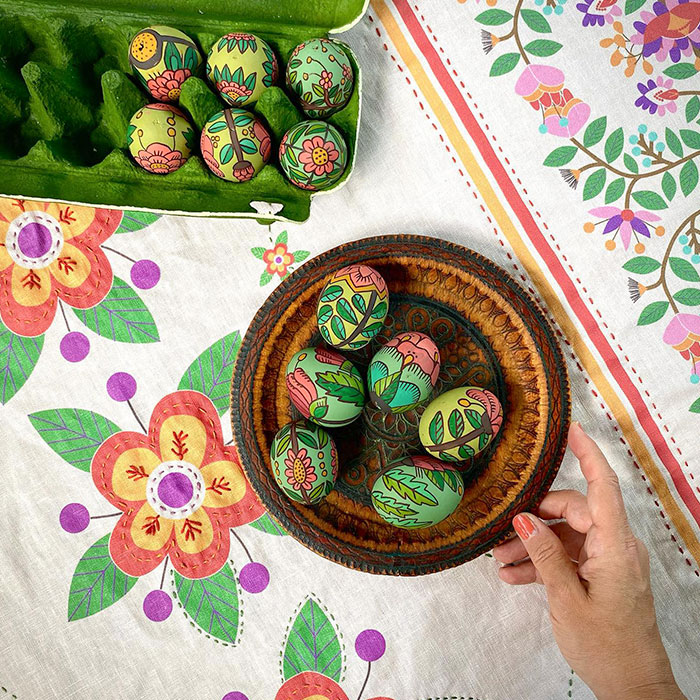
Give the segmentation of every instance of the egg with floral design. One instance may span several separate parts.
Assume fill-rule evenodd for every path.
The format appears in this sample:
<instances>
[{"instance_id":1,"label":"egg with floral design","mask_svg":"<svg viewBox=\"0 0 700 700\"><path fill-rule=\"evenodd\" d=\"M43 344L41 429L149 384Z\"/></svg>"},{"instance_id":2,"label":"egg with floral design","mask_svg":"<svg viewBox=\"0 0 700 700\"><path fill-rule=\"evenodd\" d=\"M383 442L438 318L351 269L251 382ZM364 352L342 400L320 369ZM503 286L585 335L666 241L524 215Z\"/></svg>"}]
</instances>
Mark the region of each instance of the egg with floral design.
<instances>
[{"instance_id":1,"label":"egg with floral design","mask_svg":"<svg viewBox=\"0 0 700 700\"><path fill-rule=\"evenodd\" d=\"M127 143L131 154L138 165L150 173L166 175L180 168L189 158L195 142L195 132L183 112L174 106L161 103L153 103L145 106L137 111L130 120L127 132Z\"/></svg>"},{"instance_id":2,"label":"egg with floral design","mask_svg":"<svg viewBox=\"0 0 700 700\"><path fill-rule=\"evenodd\" d=\"M230 108L214 114L205 124L200 137L200 149L204 160L209 170L222 179L233 182L244 182L250 180L263 168L270 158L271 144L270 134L259 117L252 113L241 109Z\"/></svg>"},{"instance_id":3,"label":"egg with floral design","mask_svg":"<svg viewBox=\"0 0 700 700\"><path fill-rule=\"evenodd\" d=\"M334 441L324 429L309 421L303 419L289 423L280 429L273 439L270 450L270 459L274 478L286 496L292 500L310 505L317 503L328 495L333 488L338 474L338 454Z\"/></svg>"},{"instance_id":4,"label":"egg with floral design","mask_svg":"<svg viewBox=\"0 0 700 700\"><path fill-rule=\"evenodd\" d=\"M368 370L367 377L370 400L385 413L401 413L412 409L429 398L437 380L440 369L440 357L438 348L431 338L421 332L405 332L396 336L378 350L371 360Z\"/></svg>"},{"instance_id":5,"label":"egg with floral design","mask_svg":"<svg viewBox=\"0 0 700 700\"><path fill-rule=\"evenodd\" d=\"M405 457L391 464L378 476L373 485L371 496L373 506L379 516L387 522L397 527L408 529L414 529L433 526L450 516L457 508L464 493L464 484L461 474L452 466L433 458L421 456Z\"/></svg>"},{"instance_id":6,"label":"egg with floral design","mask_svg":"<svg viewBox=\"0 0 700 700\"><path fill-rule=\"evenodd\" d=\"M141 30L132 39L129 49L129 62L134 72L154 99L160 102L177 102L180 96L181 88L184 81L196 72L202 61L202 57L194 41L181 31L167 26L156 25Z\"/></svg>"},{"instance_id":7,"label":"egg with floral design","mask_svg":"<svg viewBox=\"0 0 700 700\"><path fill-rule=\"evenodd\" d=\"M488 447L500 430L503 420L503 412L500 400L491 392L482 388L470 386L464 386L443 393L430 403L421 417L419 428L420 441L427 452L441 460L454 462L468 459L477 455Z\"/></svg>"},{"instance_id":8,"label":"egg with floral design","mask_svg":"<svg viewBox=\"0 0 700 700\"><path fill-rule=\"evenodd\" d=\"M355 350L364 347L383 327L388 310L388 292L386 283L380 273L368 265L355 264L343 268L334 273L327 281L319 297L317 308L317 320L321 334L327 343L339 349Z\"/></svg>"},{"instance_id":9,"label":"egg with floral design","mask_svg":"<svg viewBox=\"0 0 700 700\"><path fill-rule=\"evenodd\" d=\"M288 364L286 371L286 383L291 401L303 416L325 427L338 427L346 425L358 418L364 408L366 397L364 382L361 373L351 362L335 351L320 347L307 347L295 353Z\"/></svg>"},{"instance_id":10,"label":"egg with floral design","mask_svg":"<svg viewBox=\"0 0 700 700\"><path fill-rule=\"evenodd\" d=\"M320 121L305 121L294 126L283 135L279 149L279 161L286 176L292 184L302 189L311 190L321 190L332 186L341 178L347 165L348 155L347 147L341 133L330 124Z\"/></svg>"},{"instance_id":11,"label":"egg with floral design","mask_svg":"<svg viewBox=\"0 0 700 700\"><path fill-rule=\"evenodd\" d=\"M278 62L274 52L267 42L259 37L247 33L235 32L224 35L212 46L207 59L207 76L222 97L229 105L241 107L256 102L264 91L276 82L278 75Z\"/></svg>"},{"instance_id":12,"label":"egg with floral design","mask_svg":"<svg viewBox=\"0 0 700 700\"><path fill-rule=\"evenodd\" d=\"M354 74L351 62L345 48L339 42L323 38L308 40L297 46L292 53L287 65L286 82L289 89L296 97L301 108L308 116L325 118L343 108L348 102L353 92Z\"/></svg>"}]
</instances>

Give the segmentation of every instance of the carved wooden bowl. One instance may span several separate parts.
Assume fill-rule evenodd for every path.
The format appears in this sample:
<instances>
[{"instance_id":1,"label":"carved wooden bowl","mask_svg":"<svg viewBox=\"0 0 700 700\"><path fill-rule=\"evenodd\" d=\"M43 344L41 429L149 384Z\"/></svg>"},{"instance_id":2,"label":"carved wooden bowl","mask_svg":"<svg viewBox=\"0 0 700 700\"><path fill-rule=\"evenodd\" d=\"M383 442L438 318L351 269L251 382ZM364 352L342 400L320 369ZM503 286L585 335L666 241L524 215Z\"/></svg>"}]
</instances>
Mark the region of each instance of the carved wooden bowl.
<instances>
[{"instance_id":1,"label":"carved wooden bowl","mask_svg":"<svg viewBox=\"0 0 700 700\"><path fill-rule=\"evenodd\" d=\"M232 383L232 418L234 435L243 465L252 486L272 516L295 538L321 555L346 566L377 574L418 575L453 567L480 555L508 536L515 513L536 507L549 488L563 458L570 415L570 395L566 366L553 331L535 302L505 271L473 251L445 241L419 236L398 235L370 238L343 245L307 262L282 282L256 314L241 345ZM465 495L455 513L434 527L405 531L385 523L374 511L369 497L374 479L387 464L406 454L421 453L417 427L424 406L403 414L386 416L368 404L360 419L345 428L330 431L337 443L341 468L335 490L322 502L311 507L289 500L275 483L269 459L270 444L279 427L300 415L290 403L285 384L285 369L292 355L301 348L323 343L316 324L316 301L327 277L342 266L361 262L373 266L384 276L390 291L390 308L385 329L363 350L345 353L363 371L380 345L401 331L420 331L432 336L440 350L442 366L434 395L461 385L477 385L493 391L503 403L505 418L501 431L487 451L465 466Z\"/></svg>"}]
</instances>

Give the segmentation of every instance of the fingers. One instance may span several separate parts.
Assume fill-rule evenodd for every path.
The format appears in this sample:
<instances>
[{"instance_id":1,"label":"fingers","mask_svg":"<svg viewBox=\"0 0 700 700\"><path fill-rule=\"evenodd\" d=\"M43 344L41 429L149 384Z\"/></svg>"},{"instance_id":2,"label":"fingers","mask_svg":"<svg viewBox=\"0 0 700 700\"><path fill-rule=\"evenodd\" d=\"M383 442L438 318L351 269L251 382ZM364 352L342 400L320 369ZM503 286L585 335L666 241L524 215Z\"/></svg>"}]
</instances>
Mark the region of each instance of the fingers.
<instances>
[{"instance_id":1,"label":"fingers","mask_svg":"<svg viewBox=\"0 0 700 700\"><path fill-rule=\"evenodd\" d=\"M582 533L586 533L591 526L592 522L586 497L578 491L570 490L562 490L549 492L543 500L537 510L537 514L544 519L554 519L565 518L572 528Z\"/></svg>"},{"instance_id":2,"label":"fingers","mask_svg":"<svg viewBox=\"0 0 700 700\"><path fill-rule=\"evenodd\" d=\"M541 577L539 577L537 570L531 561L527 561L514 567L508 566L501 567L498 572L499 577L506 583L513 585L522 585L534 583L542 583Z\"/></svg>"},{"instance_id":3,"label":"fingers","mask_svg":"<svg viewBox=\"0 0 700 700\"><path fill-rule=\"evenodd\" d=\"M581 549L585 540L585 535L573 529L566 523L557 523L549 527L561 541L568 556L574 561L578 561ZM504 564L510 564L525 558L529 555L520 537L516 537L494 548L492 552L495 559Z\"/></svg>"}]
</instances>

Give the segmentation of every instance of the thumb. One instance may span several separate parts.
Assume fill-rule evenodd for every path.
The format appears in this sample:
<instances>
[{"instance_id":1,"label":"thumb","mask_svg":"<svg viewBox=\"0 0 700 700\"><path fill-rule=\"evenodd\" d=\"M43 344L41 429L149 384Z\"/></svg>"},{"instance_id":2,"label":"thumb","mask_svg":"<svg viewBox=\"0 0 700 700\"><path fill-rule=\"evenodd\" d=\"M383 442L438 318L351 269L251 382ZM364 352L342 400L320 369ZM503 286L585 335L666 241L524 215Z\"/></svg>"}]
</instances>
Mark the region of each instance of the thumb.
<instances>
[{"instance_id":1,"label":"thumb","mask_svg":"<svg viewBox=\"0 0 700 700\"><path fill-rule=\"evenodd\" d=\"M550 597L563 595L570 596L583 588L577 574L576 567L569 557L561 541L553 531L540 519L529 513L521 513L514 518L513 525L541 579L545 586Z\"/></svg>"}]
</instances>

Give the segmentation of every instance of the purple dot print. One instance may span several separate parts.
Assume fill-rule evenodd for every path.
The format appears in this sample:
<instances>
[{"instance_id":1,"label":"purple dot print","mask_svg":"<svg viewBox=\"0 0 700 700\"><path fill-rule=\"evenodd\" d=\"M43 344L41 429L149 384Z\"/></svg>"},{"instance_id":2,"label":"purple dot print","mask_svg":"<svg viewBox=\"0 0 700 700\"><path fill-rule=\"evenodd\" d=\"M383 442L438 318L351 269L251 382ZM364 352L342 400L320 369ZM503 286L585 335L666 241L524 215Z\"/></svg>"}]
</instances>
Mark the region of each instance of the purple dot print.
<instances>
[{"instance_id":1,"label":"purple dot print","mask_svg":"<svg viewBox=\"0 0 700 700\"><path fill-rule=\"evenodd\" d=\"M148 619L155 622L160 622L166 620L171 614L173 607L173 603L169 594L162 590L153 590L146 595L143 604L143 610Z\"/></svg>"},{"instance_id":2,"label":"purple dot print","mask_svg":"<svg viewBox=\"0 0 700 700\"><path fill-rule=\"evenodd\" d=\"M242 693L237 691L233 691L226 694L221 700L248 700L248 697Z\"/></svg>"},{"instance_id":3,"label":"purple dot print","mask_svg":"<svg viewBox=\"0 0 700 700\"><path fill-rule=\"evenodd\" d=\"M270 580L270 575L268 570L262 563L252 562L245 565L241 570L239 577L239 581L242 588L246 591L253 594L263 592L267 587Z\"/></svg>"},{"instance_id":4,"label":"purple dot print","mask_svg":"<svg viewBox=\"0 0 700 700\"><path fill-rule=\"evenodd\" d=\"M386 648L386 643L384 637L379 631L372 629L367 629L360 633L355 641L355 647L357 655L363 660L370 662L378 660L384 655Z\"/></svg>"},{"instance_id":5,"label":"purple dot print","mask_svg":"<svg viewBox=\"0 0 700 700\"><path fill-rule=\"evenodd\" d=\"M90 517L87 508L81 504L77 503L69 503L61 511L59 517L60 524L63 530L69 533L78 533L84 531L90 523Z\"/></svg>"},{"instance_id":6,"label":"purple dot print","mask_svg":"<svg viewBox=\"0 0 700 700\"><path fill-rule=\"evenodd\" d=\"M135 395L137 386L135 378L131 374L123 372L117 372L110 376L107 382L107 390L108 394L113 400L121 402L128 401Z\"/></svg>"},{"instance_id":7,"label":"purple dot print","mask_svg":"<svg viewBox=\"0 0 700 700\"><path fill-rule=\"evenodd\" d=\"M166 475L160 482L157 490L159 499L167 506L171 508L181 508L191 501L194 491L193 484L185 474L178 472L173 472Z\"/></svg>"},{"instance_id":8,"label":"purple dot print","mask_svg":"<svg viewBox=\"0 0 700 700\"><path fill-rule=\"evenodd\" d=\"M160 268L155 262L147 259L143 259L134 263L130 272L130 276L133 283L138 289L151 289L160 281Z\"/></svg>"},{"instance_id":9,"label":"purple dot print","mask_svg":"<svg viewBox=\"0 0 700 700\"><path fill-rule=\"evenodd\" d=\"M80 362L88 355L90 348L90 344L89 340L83 333L75 331L76 332L70 332L64 335L60 342L60 351L63 358L70 362Z\"/></svg>"},{"instance_id":10,"label":"purple dot print","mask_svg":"<svg viewBox=\"0 0 700 700\"><path fill-rule=\"evenodd\" d=\"M46 254L51 247L52 239L50 230L45 226L36 222L25 224L19 233L17 243L22 253L28 257L33 258L39 258Z\"/></svg>"}]
</instances>

